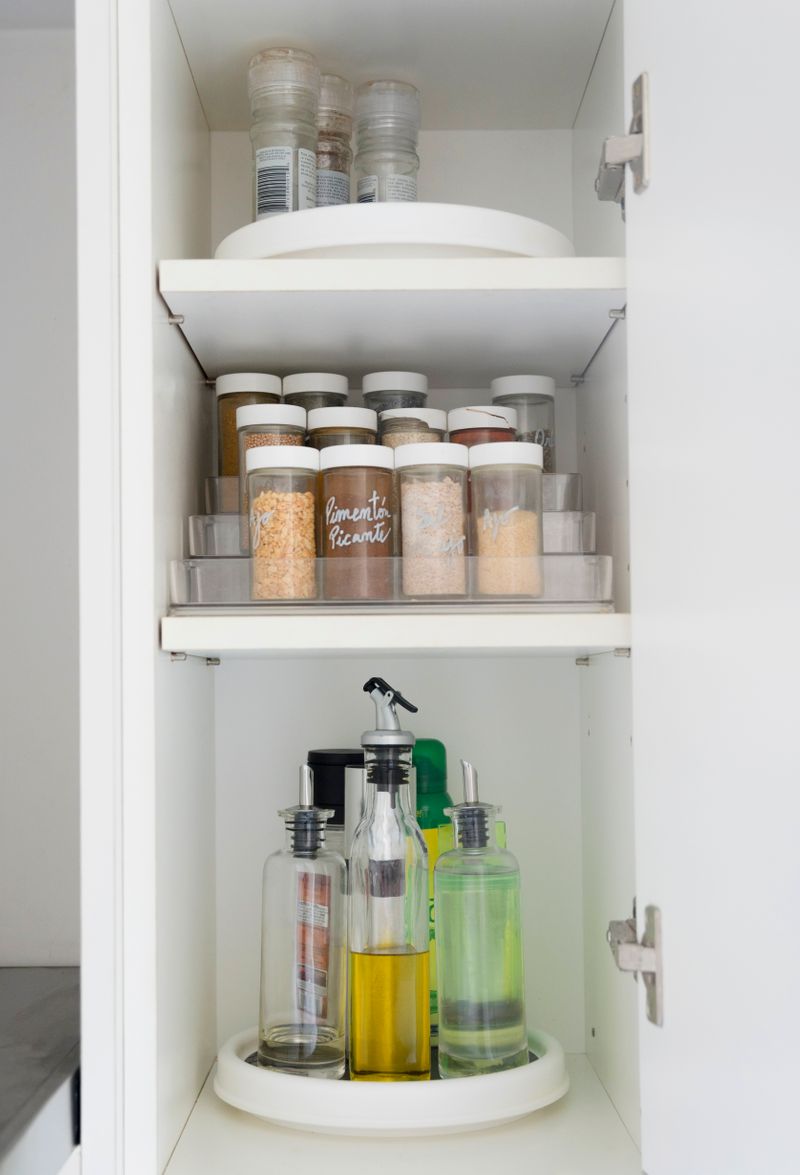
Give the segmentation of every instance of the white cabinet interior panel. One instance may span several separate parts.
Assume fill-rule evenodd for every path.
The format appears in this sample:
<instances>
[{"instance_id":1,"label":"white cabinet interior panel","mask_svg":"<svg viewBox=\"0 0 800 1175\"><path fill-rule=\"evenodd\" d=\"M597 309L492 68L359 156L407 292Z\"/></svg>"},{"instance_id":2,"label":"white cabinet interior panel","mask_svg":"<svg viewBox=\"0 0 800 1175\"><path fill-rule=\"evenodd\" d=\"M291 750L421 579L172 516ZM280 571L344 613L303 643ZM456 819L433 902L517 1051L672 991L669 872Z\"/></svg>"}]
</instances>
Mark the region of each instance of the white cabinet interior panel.
<instances>
[{"instance_id":1,"label":"white cabinet interior panel","mask_svg":"<svg viewBox=\"0 0 800 1175\"><path fill-rule=\"evenodd\" d=\"M571 128L612 6L611 0L536 0L507 0L493 5L447 0L381 0L380 4L364 0L273 0L267 8L247 0L170 0L210 128L217 130L244 130L248 128L247 65L251 55L270 45L292 45L314 52L325 72L339 73L357 84L383 76L409 81L421 90L424 129L490 129Z\"/></svg>"}]
</instances>

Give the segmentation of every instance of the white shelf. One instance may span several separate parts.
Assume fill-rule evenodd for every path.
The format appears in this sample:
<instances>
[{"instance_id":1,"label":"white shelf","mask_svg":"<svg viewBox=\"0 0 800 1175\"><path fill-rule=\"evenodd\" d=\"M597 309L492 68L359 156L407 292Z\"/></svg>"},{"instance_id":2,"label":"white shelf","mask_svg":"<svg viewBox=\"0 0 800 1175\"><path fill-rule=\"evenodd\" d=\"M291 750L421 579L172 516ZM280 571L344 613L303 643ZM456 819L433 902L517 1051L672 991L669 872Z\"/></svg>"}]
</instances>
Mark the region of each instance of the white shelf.
<instances>
[{"instance_id":1,"label":"white shelf","mask_svg":"<svg viewBox=\"0 0 800 1175\"><path fill-rule=\"evenodd\" d=\"M377 369L423 370L433 386L481 387L499 373L535 369L566 385L572 373L582 370L610 325L609 312L625 302L625 259L594 258L489 258L432 260L302 259L247 261L199 260L161 261L159 269L159 288L172 314L183 316L182 331L209 377L235 370L262 370L283 374L295 370L340 370L357 382L366 371Z\"/></svg>"},{"instance_id":2,"label":"white shelf","mask_svg":"<svg viewBox=\"0 0 800 1175\"><path fill-rule=\"evenodd\" d=\"M331 1137L279 1128L226 1105L214 1095L209 1077L166 1169L167 1175L227 1175L231 1172L292 1170L302 1172L321 1170L337 1175L373 1170L385 1175L407 1175L407 1171L475 1171L520 1170L563 1175L641 1175L641 1157L585 1056L567 1057L572 1088L561 1101L509 1125L467 1134L396 1140Z\"/></svg>"},{"instance_id":3,"label":"white shelf","mask_svg":"<svg viewBox=\"0 0 800 1175\"><path fill-rule=\"evenodd\" d=\"M164 650L200 655L285 655L293 652L316 653L427 653L458 652L484 654L584 655L631 647L630 615L619 613L489 613L415 613L263 614L178 615L164 618L161 623L161 645Z\"/></svg>"}]
</instances>

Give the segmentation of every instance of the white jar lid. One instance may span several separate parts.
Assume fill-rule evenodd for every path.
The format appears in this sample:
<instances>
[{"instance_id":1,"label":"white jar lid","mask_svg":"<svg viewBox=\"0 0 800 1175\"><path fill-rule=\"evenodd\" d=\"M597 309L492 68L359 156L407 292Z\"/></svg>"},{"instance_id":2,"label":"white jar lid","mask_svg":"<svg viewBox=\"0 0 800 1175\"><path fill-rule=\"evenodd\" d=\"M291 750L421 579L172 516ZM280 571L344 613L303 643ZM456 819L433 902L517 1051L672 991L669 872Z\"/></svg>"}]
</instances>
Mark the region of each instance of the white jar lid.
<instances>
[{"instance_id":1,"label":"white jar lid","mask_svg":"<svg viewBox=\"0 0 800 1175\"><path fill-rule=\"evenodd\" d=\"M246 472L248 473L256 469L297 469L315 472L319 471L319 454L317 450L301 446L281 445L255 447L247 450L245 456Z\"/></svg>"},{"instance_id":2,"label":"white jar lid","mask_svg":"<svg viewBox=\"0 0 800 1175\"><path fill-rule=\"evenodd\" d=\"M428 389L428 379L424 374L413 372L383 371L366 374L362 381L362 394L383 391L391 391L427 393Z\"/></svg>"},{"instance_id":3,"label":"white jar lid","mask_svg":"<svg viewBox=\"0 0 800 1175\"><path fill-rule=\"evenodd\" d=\"M450 466L467 469L469 462L469 447L460 444L452 443L421 442L399 446L394 450L395 458L395 467L399 469L414 466Z\"/></svg>"},{"instance_id":4,"label":"white jar lid","mask_svg":"<svg viewBox=\"0 0 800 1175\"><path fill-rule=\"evenodd\" d=\"M236 425L237 431L244 427L261 425L267 427L271 425L294 426L302 429L306 429L306 410L296 405L277 404L244 405L236 410Z\"/></svg>"},{"instance_id":5,"label":"white jar lid","mask_svg":"<svg viewBox=\"0 0 800 1175\"><path fill-rule=\"evenodd\" d=\"M469 450L469 463L470 469L496 465L519 465L543 467L543 447L538 444L526 442L494 442L472 446Z\"/></svg>"},{"instance_id":6,"label":"white jar lid","mask_svg":"<svg viewBox=\"0 0 800 1175\"><path fill-rule=\"evenodd\" d=\"M308 412L308 432L336 427L365 429L377 433L378 422L377 413L373 410L364 408L339 406L313 409Z\"/></svg>"},{"instance_id":7,"label":"white jar lid","mask_svg":"<svg viewBox=\"0 0 800 1175\"><path fill-rule=\"evenodd\" d=\"M215 382L215 393L219 396L240 392L259 392L281 396L282 382L280 377L271 374L259 373L233 373L218 377Z\"/></svg>"},{"instance_id":8,"label":"white jar lid","mask_svg":"<svg viewBox=\"0 0 800 1175\"><path fill-rule=\"evenodd\" d=\"M309 372L311 373L297 373L283 377L283 395L307 392L321 392L347 395L349 390L347 376L331 373Z\"/></svg>"},{"instance_id":9,"label":"white jar lid","mask_svg":"<svg viewBox=\"0 0 800 1175\"><path fill-rule=\"evenodd\" d=\"M478 428L498 428L509 427L516 430L517 426L517 414L514 408L496 405L487 406L473 406L451 410L448 414L448 428L449 432L465 429Z\"/></svg>"},{"instance_id":10,"label":"white jar lid","mask_svg":"<svg viewBox=\"0 0 800 1175\"><path fill-rule=\"evenodd\" d=\"M555 378L538 375L513 375L494 379L491 383L492 398L496 399L501 396L530 394L555 399Z\"/></svg>"},{"instance_id":11,"label":"white jar lid","mask_svg":"<svg viewBox=\"0 0 800 1175\"><path fill-rule=\"evenodd\" d=\"M332 446L322 449L319 453L321 471L346 467L370 467L388 470L394 469L394 450L386 446L374 445L353 444Z\"/></svg>"},{"instance_id":12,"label":"white jar lid","mask_svg":"<svg viewBox=\"0 0 800 1175\"><path fill-rule=\"evenodd\" d=\"M447 430L447 413L442 410L423 408L409 408L386 409L378 414L381 422L394 419L401 419L420 420L431 428L444 432Z\"/></svg>"}]
</instances>

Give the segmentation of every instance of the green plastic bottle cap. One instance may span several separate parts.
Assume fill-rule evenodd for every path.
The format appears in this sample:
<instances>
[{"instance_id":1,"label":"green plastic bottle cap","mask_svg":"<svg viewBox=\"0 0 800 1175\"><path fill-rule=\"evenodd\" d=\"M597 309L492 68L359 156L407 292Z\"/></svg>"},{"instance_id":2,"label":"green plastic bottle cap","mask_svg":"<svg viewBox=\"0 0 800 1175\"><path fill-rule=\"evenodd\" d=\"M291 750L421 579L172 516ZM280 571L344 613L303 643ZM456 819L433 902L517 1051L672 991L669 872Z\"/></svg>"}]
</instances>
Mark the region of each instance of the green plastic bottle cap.
<instances>
[{"instance_id":1,"label":"green plastic bottle cap","mask_svg":"<svg viewBox=\"0 0 800 1175\"><path fill-rule=\"evenodd\" d=\"M416 769L416 786L418 795L424 794L445 793L447 785L446 752L444 744L436 739L418 738L412 751L412 762Z\"/></svg>"}]
</instances>

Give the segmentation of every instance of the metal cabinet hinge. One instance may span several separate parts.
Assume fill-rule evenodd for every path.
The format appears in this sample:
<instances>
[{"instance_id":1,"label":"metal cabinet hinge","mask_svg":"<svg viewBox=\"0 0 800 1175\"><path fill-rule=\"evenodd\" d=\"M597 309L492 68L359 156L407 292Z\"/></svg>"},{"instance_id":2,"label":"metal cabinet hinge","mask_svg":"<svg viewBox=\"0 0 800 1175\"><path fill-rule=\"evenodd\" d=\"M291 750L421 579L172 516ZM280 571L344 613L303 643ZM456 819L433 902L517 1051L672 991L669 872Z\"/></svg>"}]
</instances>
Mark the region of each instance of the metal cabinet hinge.
<instances>
[{"instance_id":1,"label":"metal cabinet hinge","mask_svg":"<svg viewBox=\"0 0 800 1175\"><path fill-rule=\"evenodd\" d=\"M621 971L631 973L637 978L641 975L646 991L647 1018L657 1026L663 1026L663 990L661 913L659 907L649 906L645 910L645 929L641 942L638 941L635 917L624 921L613 921L608 924L607 939L617 966Z\"/></svg>"},{"instance_id":2,"label":"metal cabinet hinge","mask_svg":"<svg viewBox=\"0 0 800 1175\"><path fill-rule=\"evenodd\" d=\"M650 181L649 85L647 73L643 73L636 78L632 90L632 118L628 135L608 137L603 144L595 189L599 199L603 201L615 201L621 205L624 218L625 172L626 163L631 168L634 192L639 193L646 189Z\"/></svg>"}]
</instances>

